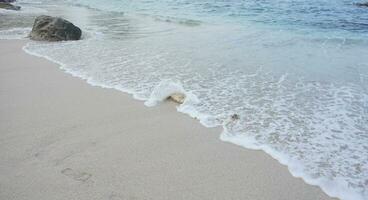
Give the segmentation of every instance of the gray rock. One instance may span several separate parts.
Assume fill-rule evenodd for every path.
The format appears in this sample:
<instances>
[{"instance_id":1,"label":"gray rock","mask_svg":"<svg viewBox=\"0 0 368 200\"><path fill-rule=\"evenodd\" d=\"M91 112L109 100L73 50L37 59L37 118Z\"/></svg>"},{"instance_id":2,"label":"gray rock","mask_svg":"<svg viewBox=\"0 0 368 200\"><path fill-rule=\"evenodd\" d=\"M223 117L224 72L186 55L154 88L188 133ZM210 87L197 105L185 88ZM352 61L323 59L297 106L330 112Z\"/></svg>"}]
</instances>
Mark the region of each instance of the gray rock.
<instances>
[{"instance_id":1,"label":"gray rock","mask_svg":"<svg viewBox=\"0 0 368 200\"><path fill-rule=\"evenodd\" d=\"M82 32L81 29L74 25L70 22L61 18L43 15L38 17L37 17L34 23L32 30L30 34L30 38L33 40L46 41L53 41L74 40L79 40L81 37Z\"/></svg>"},{"instance_id":2,"label":"gray rock","mask_svg":"<svg viewBox=\"0 0 368 200\"><path fill-rule=\"evenodd\" d=\"M0 9L15 10L20 10L21 8L20 6L16 6L6 2L0 2Z\"/></svg>"}]
</instances>

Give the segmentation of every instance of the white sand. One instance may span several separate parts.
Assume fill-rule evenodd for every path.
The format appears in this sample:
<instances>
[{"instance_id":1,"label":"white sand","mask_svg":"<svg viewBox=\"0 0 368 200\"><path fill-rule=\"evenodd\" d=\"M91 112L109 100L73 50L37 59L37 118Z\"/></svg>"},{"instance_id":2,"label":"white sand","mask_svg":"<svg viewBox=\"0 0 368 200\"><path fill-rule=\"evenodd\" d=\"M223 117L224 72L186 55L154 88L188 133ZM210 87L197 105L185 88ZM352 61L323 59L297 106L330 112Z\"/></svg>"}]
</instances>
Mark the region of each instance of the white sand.
<instances>
[{"instance_id":1,"label":"white sand","mask_svg":"<svg viewBox=\"0 0 368 200\"><path fill-rule=\"evenodd\" d=\"M147 108L140 102L119 91L90 86L83 81L60 71L57 65L43 59L28 55L21 50L26 41L0 40L0 200L22 200L95 200L162 199L174 200L185 199L211 199L228 200L232 199L263 200L296 200L303 199L308 200L331 199L317 187L305 184L301 179L292 177L286 168L261 151L250 151L234 145L221 142L218 138L221 130L202 127L197 121L175 111L175 106L171 103L165 103L157 107Z\"/></svg>"}]
</instances>

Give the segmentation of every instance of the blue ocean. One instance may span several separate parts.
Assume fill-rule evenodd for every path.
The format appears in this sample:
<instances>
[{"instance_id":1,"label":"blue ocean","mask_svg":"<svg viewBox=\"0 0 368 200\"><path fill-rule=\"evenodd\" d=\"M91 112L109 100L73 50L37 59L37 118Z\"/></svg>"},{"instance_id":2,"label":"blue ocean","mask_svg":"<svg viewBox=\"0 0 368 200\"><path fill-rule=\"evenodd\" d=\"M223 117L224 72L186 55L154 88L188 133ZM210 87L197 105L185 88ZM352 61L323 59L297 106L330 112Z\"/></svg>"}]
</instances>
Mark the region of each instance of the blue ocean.
<instances>
[{"instance_id":1,"label":"blue ocean","mask_svg":"<svg viewBox=\"0 0 368 200\"><path fill-rule=\"evenodd\" d=\"M9 11L0 11L0 39L24 38L31 28L33 17L42 14L59 15L71 21L83 29L83 39L78 41L54 43L31 42L23 49L28 53L46 58L58 63L64 71L85 80L92 85L115 89L131 94L134 98L144 101L146 106L155 106L172 93L180 92L186 95L185 103L177 107L178 111L196 118L206 127L224 127L220 139L246 148L263 150L286 166L294 176L303 178L307 183L320 186L328 195L346 200L368 200L368 8L356 6L354 0L201 0L112 0L108 1L92 0L73 0L67 1L55 0L19 1L24 10L17 13Z\"/></svg>"}]
</instances>

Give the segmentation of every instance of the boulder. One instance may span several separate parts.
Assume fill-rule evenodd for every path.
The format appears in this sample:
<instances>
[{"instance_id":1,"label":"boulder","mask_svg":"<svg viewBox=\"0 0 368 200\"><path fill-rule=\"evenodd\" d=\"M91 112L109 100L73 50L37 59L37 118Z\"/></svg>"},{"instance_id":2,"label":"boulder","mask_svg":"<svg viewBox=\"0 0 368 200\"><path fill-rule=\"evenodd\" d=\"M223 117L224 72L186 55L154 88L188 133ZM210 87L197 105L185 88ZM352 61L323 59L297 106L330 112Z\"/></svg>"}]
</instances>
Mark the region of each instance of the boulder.
<instances>
[{"instance_id":1,"label":"boulder","mask_svg":"<svg viewBox=\"0 0 368 200\"><path fill-rule=\"evenodd\" d=\"M13 10L17 10L17 11L21 9L21 8L20 6L16 6L11 4L7 2L0 2L0 8L2 9Z\"/></svg>"},{"instance_id":2,"label":"boulder","mask_svg":"<svg viewBox=\"0 0 368 200\"><path fill-rule=\"evenodd\" d=\"M186 96L184 94L180 93L175 93L171 95L170 95L167 99L175 102L179 104L183 104L185 100Z\"/></svg>"},{"instance_id":3,"label":"boulder","mask_svg":"<svg viewBox=\"0 0 368 200\"><path fill-rule=\"evenodd\" d=\"M45 41L55 41L74 40L78 40L81 38L82 30L70 22L66 20L61 18L43 15L38 17L37 17L35 21L31 32L29 36L32 40Z\"/></svg>"},{"instance_id":4,"label":"boulder","mask_svg":"<svg viewBox=\"0 0 368 200\"><path fill-rule=\"evenodd\" d=\"M356 3L354 4L360 7L368 7L368 2L364 2L366 3Z\"/></svg>"}]
</instances>

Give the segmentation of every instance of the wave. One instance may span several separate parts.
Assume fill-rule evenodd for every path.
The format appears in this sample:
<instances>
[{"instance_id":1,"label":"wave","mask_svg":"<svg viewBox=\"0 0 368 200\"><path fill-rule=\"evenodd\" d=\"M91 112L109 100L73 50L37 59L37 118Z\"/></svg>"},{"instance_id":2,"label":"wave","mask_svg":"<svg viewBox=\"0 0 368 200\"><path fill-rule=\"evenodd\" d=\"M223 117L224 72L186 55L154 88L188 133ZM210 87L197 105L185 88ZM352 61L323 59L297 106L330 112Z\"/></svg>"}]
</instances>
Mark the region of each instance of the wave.
<instances>
[{"instance_id":1,"label":"wave","mask_svg":"<svg viewBox=\"0 0 368 200\"><path fill-rule=\"evenodd\" d=\"M26 38L31 30L31 28L13 28L11 29L5 30L1 30L0 33L0 39L22 39Z\"/></svg>"},{"instance_id":2,"label":"wave","mask_svg":"<svg viewBox=\"0 0 368 200\"><path fill-rule=\"evenodd\" d=\"M162 16L156 15L158 16L153 16L155 20L163 22L174 23L182 25L191 26L198 26L202 24L203 23L199 20L186 19L173 17Z\"/></svg>"}]
</instances>

